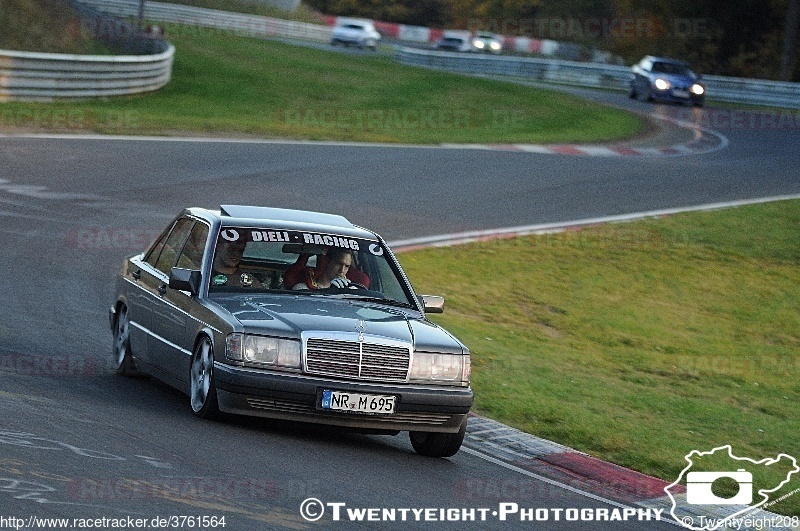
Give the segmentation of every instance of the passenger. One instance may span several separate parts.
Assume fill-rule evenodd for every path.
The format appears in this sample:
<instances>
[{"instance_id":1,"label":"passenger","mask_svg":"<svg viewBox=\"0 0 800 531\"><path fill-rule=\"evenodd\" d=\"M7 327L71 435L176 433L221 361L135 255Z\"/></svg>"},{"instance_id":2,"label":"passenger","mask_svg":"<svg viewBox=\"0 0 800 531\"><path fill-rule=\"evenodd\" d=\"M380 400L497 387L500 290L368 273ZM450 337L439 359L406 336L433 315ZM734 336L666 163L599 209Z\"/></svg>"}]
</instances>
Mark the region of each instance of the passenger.
<instances>
[{"instance_id":1,"label":"passenger","mask_svg":"<svg viewBox=\"0 0 800 531\"><path fill-rule=\"evenodd\" d=\"M258 289L263 287L261 283L253 274L246 272L240 270L240 264L246 245L246 241L237 241L233 242L222 239L220 239L217 244L212 266L211 281L211 288L225 286L254 288Z\"/></svg>"},{"instance_id":2,"label":"passenger","mask_svg":"<svg viewBox=\"0 0 800 531\"><path fill-rule=\"evenodd\" d=\"M304 281L299 282L291 288L295 290L309 289L342 288L349 286L351 281L346 276L354 262L353 252L349 249L333 247L335 248L329 248L325 255L318 257L318 263L317 267L306 267L303 272Z\"/></svg>"}]
</instances>

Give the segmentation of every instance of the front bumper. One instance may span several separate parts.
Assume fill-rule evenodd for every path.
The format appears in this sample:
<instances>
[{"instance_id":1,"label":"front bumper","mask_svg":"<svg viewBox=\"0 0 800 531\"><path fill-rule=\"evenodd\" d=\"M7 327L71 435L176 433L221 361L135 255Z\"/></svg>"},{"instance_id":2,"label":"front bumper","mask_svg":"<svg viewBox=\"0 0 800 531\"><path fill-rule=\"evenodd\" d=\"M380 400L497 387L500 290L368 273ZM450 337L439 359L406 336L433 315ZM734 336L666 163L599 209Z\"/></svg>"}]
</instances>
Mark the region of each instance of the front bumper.
<instances>
[{"instance_id":1,"label":"front bumper","mask_svg":"<svg viewBox=\"0 0 800 531\"><path fill-rule=\"evenodd\" d=\"M396 431L457 432L465 419L474 400L473 390L468 387L443 387L357 382L331 379L288 373L284 374L228 365L216 362L214 366L214 374L220 411L229 413L357 428ZM397 396L396 411L391 415L364 414L322 410L320 404L322 391L327 389L357 393Z\"/></svg>"},{"instance_id":2,"label":"front bumper","mask_svg":"<svg viewBox=\"0 0 800 531\"><path fill-rule=\"evenodd\" d=\"M690 92L688 96L679 96L674 93L673 89L659 90L653 87L651 91L651 97L655 100L676 103L681 103L702 104L704 101L704 95L696 95Z\"/></svg>"}]
</instances>

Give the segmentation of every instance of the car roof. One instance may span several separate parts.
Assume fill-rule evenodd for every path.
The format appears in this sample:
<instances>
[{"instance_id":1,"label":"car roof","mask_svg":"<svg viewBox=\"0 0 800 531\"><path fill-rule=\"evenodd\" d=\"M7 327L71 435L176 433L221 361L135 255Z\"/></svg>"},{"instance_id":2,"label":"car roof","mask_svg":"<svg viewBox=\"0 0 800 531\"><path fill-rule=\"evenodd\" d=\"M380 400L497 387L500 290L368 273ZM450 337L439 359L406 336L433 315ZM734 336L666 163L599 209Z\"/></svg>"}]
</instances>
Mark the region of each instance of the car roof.
<instances>
[{"instance_id":1,"label":"car roof","mask_svg":"<svg viewBox=\"0 0 800 531\"><path fill-rule=\"evenodd\" d=\"M689 66L687 62L685 61L669 58L657 56L647 56L646 58L653 62L669 63L682 65L685 66Z\"/></svg>"},{"instance_id":2,"label":"car roof","mask_svg":"<svg viewBox=\"0 0 800 531\"><path fill-rule=\"evenodd\" d=\"M338 234L361 238L372 239L378 238L376 234L368 230L353 224L346 218L340 215L300 210L258 206L242 205L221 205L219 211L197 208L186 209L188 213L211 220L217 218L222 226L243 226L273 228Z\"/></svg>"},{"instance_id":3,"label":"car roof","mask_svg":"<svg viewBox=\"0 0 800 531\"><path fill-rule=\"evenodd\" d=\"M368 19L351 18L339 17L336 22L336 26L354 25L363 26L372 26L374 25L373 21Z\"/></svg>"}]
</instances>

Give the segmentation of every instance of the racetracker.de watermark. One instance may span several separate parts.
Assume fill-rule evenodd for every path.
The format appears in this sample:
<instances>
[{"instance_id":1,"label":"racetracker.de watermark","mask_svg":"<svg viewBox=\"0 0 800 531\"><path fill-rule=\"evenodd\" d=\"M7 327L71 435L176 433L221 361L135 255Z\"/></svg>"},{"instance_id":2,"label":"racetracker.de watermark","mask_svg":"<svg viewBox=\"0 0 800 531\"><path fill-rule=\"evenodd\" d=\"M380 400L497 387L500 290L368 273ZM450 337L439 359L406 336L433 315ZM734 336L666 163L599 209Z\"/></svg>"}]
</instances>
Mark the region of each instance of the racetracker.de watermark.
<instances>
[{"instance_id":1,"label":"racetracker.de watermark","mask_svg":"<svg viewBox=\"0 0 800 531\"><path fill-rule=\"evenodd\" d=\"M154 230L104 227L73 229L66 233L65 238L67 247L75 249L92 251L116 249L131 250L144 250L159 236L160 231Z\"/></svg>"},{"instance_id":2,"label":"racetracker.de watermark","mask_svg":"<svg viewBox=\"0 0 800 531\"><path fill-rule=\"evenodd\" d=\"M777 110L754 110L732 109L695 109L689 110L679 110L673 117L690 125L720 131L734 130L739 131L795 131L800 130L800 111L783 109ZM709 95L714 96L710 90Z\"/></svg>"},{"instance_id":3,"label":"racetracker.de watermark","mask_svg":"<svg viewBox=\"0 0 800 531\"><path fill-rule=\"evenodd\" d=\"M753 355L745 357L735 357L727 355L707 356L698 356L680 355L673 359L673 365L682 371L689 373L704 373L728 375L747 375L751 376L758 375L790 375L800 373L800 362L797 358L786 355Z\"/></svg>"},{"instance_id":4,"label":"racetracker.de watermark","mask_svg":"<svg viewBox=\"0 0 800 531\"><path fill-rule=\"evenodd\" d=\"M654 39L665 37L678 39L703 38L710 35L713 21L707 18L675 18L667 19L655 17L540 17L536 18L480 18L468 20L467 29L472 32L487 31L506 36L533 36L544 39L563 40L620 39Z\"/></svg>"},{"instance_id":5,"label":"racetracker.de watermark","mask_svg":"<svg viewBox=\"0 0 800 531\"><path fill-rule=\"evenodd\" d=\"M277 497L281 489L278 483L270 479L259 478L175 478L161 479L107 478L86 478L73 480L68 487L73 499L94 501L107 500L162 499L181 497L185 498L214 500L225 499L248 500L273 499Z\"/></svg>"},{"instance_id":6,"label":"racetracker.de watermark","mask_svg":"<svg viewBox=\"0 0 800 531\"><path fill-rule=\"evenodd\" d=\"M467 508L420 507L349 507L343 502L323 502L316 498L308 498L300 505L300 514L306 521L317 521L329 514L331 521L366 522L463 522L486 521L543 522L586 522L661 521L663 509L609 508L563 508L523 507L514 502L503 502L494 507Z\"/></svg>"},{"instance_id":7,"label":"racetracker.de watermark","mask_svg":"<svg viewBox=\"0 0 800 531\"><path fill-rule=\"evenodd\" d=\"M279 120L288 126L294 127L359 131L392 130L446 130L482 127L511 127L521 125L526 119L523 113L514 111L492 110L485 112L474 112L456 109L417 109L395 110L373 109L356 110L330 108L332 109L288 109L280 113Z\"/></svg>"},{"instance_id":8,"label":"racetracker.de watermark","mask_svg":"<svg viewBox=\"0 0 800 531\"><path fill-rule=\"evenodd\" d=\"M73 376L80 377L98 374L102 370L98 360L87 356L69 355L58 356L44 355L29 355L0 353L0 370L20 375L35 376Z\"/></svg>"},{"instance_id":9,"label":"racetracker.de watermark","mask_svg":"<svg viewBox=\"0 0 800 531\"><path fill-rule=\"evenodd\" d=\"M563 486L544 482L529 478L508 478L504 479L475 477L462 479L454 484L454 495L460 499L475 503L499 502L503 500L513 499L522 500L535 500L545 498L552 500L561 498L566 499L568 493ZM658 488L649 480L641 480L630 478L617 480L609 479L599 486L596 493L602 495L603 491L614 493L624 492L638 499L649 499ZM576 479L564 481L565 485L580 489L585 488L585 481Z\"/></svg>"},{"instance_id":10,"label":"racetracker.de watermark","mask_svg":"<svg viewBox=\"0 0 800 531\"><path fill-rule=\"evenodd\" d=\"M88 112L78 109L20 108L22 109L6 109L0 110L0 128L69 129L91 129L96 127L109 128L134 129L142 126L142 120L139 111L110 111L102 113Z\"/></svg>"}]
</instances>

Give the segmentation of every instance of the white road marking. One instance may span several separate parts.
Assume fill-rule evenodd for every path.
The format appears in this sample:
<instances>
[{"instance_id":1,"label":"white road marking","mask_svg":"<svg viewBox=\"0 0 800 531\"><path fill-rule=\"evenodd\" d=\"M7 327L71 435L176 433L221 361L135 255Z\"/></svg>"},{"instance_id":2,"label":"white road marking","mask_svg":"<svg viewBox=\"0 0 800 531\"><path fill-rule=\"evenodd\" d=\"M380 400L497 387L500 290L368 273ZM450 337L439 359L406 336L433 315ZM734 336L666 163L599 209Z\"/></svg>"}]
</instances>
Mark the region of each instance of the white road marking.
<instances>
[{"instance_id":1,"label":"white road marking","mask_svg":"<svg viewBox=\"0 0 800 531\"><path fill-rule=\"evenodd\" d=\"M779 201L800 199L800 193L783 195L681 207L624 214L559 222L492 229L429 236L386 242L394 251L399 252L406 248L450 246L484 240L527 235L555 233L575 228L599 224L633 221L642 219L662 217L687 212L707 211Z\"/></svg>"}]
</instances>

